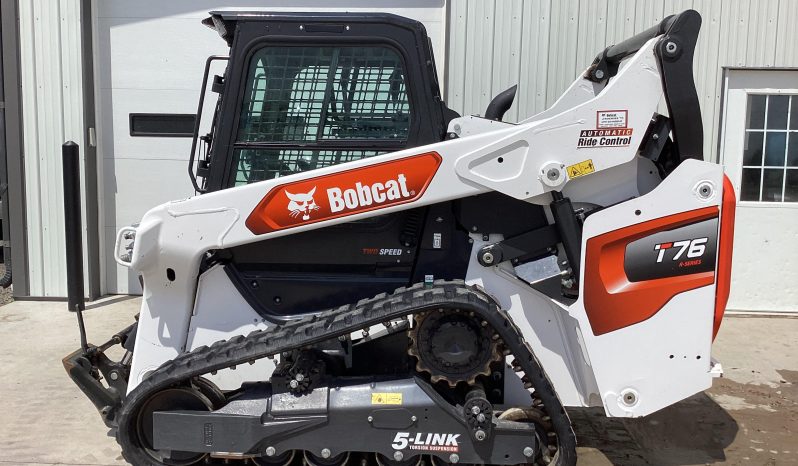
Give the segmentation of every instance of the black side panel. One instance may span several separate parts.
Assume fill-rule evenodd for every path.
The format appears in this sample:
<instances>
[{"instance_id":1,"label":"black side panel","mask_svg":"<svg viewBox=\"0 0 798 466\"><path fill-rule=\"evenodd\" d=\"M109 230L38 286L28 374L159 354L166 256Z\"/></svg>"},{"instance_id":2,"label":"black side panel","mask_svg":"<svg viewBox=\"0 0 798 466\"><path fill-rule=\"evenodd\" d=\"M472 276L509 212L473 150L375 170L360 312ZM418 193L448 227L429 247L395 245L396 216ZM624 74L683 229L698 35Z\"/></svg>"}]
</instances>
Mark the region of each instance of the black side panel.
<instances>
[{"instance_id":1,"label":"black side panel","mask_svg":"<svg viewBox=\"0 0 798 466\"><path fill-rule=\"evenodd\" d=\"M228 275L248 302L266 318L284 318L349 303L409 284L413 264L416 258L418 239L424 216L424 209L414 209L398 213L254 243L230 249L232 260L226 267Z\"/></svg>"},{"instance_id":2,"label":"black side panel","mask_svg":"<svg viewBox=\"0 0 798 466\"><path fill-rule=\"evenodd\" d=\"M543 207L517 200L498 192L493 192L467 198L456 201L456 214L459 223L467 230L484 234L497 233L503 234L505 238L517 235L544 226L548 224Z\"/></svg>"},{"instance_id":3,"label":"black side panel","mask_svg":"<svg viewBox=\"0 0 798 466\"><path fill-rule=\"evenodd\" d=\"M467 232L457 224L453 201L434 205L429 207L420 242L420 250L413 273L412 283L425 281L425 278L438 279L465 279L469 259L472 247Z\"/></svg>"},{"instance_id":4,"label":"black side panel","mask_svg":"<svg viewBox=\"0 0 798 466\"><path fill-rule=\"evenodd\" d=\"M230 258L225 265L226 272L241 294L254 309L267 320L282 321L296 316L350 303L430 278L451 280L465 278L472 249L469 233L475 226L480 233L498 233L508 237L547 225L543 208L495 192L395 213L359 221L267 240L229 249L225 255Z\"/></svg>"}]
</instances>

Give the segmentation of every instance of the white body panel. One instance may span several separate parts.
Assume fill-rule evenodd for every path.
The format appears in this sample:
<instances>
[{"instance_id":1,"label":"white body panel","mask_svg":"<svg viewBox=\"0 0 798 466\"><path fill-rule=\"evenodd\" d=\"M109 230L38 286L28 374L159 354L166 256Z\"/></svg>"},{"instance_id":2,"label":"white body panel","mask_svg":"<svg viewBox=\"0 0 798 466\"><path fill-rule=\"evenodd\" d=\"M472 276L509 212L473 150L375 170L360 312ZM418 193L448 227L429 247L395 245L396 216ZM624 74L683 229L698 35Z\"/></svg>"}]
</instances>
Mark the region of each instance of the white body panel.
<instances>
[{"instance_id":1,"label":"white body panel","mask_svg":"<svg viewBox=\"0 0 798 466\"><path fill-rule=\"evenodd\" d=\"M636 151L662 96L661 82L651 41L624 63L616 77L604 88L579 78L554 108L519 125L487 124L468 117L454 120L449 127L460 126L460 138L221 191L158 206L147 213L138 228L130 267L144 276L144 297L128 388L132 390L149 372L185 350L266 326L236 291L219 267L198 277L199 262L206 251L262 241L280 236L495 190L529 202L548 205L552 189L565 192L574 203L613 205L586 218L582 251L588 239L638 222L721 203L722 169L717 165L691 160L683 163L661 184L649 161L637 158ZM595 337L581 298L573 303L551 298L516 278L508 263L483 268L472 256L466 280L483 286L510 314L537 355L566 406L602 405L611 416L638 416L648 414L707 387L711 378L709 353L714 305L714 287L707 286L677 295L649 320ZM411 202L256 235L244 223L264 196L279 185L370 166L432 151L440 154L440 165L425 191ZM600 111L625 112L630 141L621 146L576 148L582 130L597 130ZM595 173L569 180L565 167L590 160ZM716 188L710 199L702 200L694 193L698 182L709 182ZM246 373L226 374L229 383L247 379ZM618 397L633 390L636 403L623 403ZM554 166L561 173L555 184L545 174ZM483 242L481 235L474 235L474 252Z\"/></svg>"}]
</instances>

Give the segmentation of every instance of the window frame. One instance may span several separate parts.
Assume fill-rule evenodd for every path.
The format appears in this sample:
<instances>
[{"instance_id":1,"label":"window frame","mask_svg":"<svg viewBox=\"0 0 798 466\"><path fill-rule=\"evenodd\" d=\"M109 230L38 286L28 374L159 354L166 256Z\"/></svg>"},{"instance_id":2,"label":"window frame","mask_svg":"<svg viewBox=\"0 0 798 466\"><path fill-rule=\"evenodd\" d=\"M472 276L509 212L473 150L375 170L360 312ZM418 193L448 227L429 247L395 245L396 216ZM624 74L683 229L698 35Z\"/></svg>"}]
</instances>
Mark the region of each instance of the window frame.
<instances>
[{"instance_id":1,"label":"window frame","mask_svg":"<svg viewBox=\"0 0 798 466\"><path fill-rule=\"evenodd\" d=\"M226 164L224 168L223 187L228 188L236 186L238 159L238 151L244 149L313 149L326 150L345 149L378 151L388 153L415 146L415 139L420 121L421 104L413 81L419 76L416 70L409 68L409 60L402 45L386 37L362 37L340 38L333 44L316 39L310 39L287 36L273 36L258 38L248 43L241 55L244 65L239 68L236 79L239 85L234 99L235 117L230 119L226 130L229 141L226 150ZM261 49L267 47L315 47L355 47L386 47L395 52L401 63L405 76L405 92L407 93L410 119L407 138L402 141L393 142L380 139L320 139L311 143L306 141L286 142L238 142L238 132L241 116L241 110L246 93L247 77L253 57Z\"/></svg>"},{"instance_id":2,"label":"window frame","mask_svg":"<svg viewBox=\"0 0 798 466\"><path fill-rule=\"evenodd\" d=\"M788 201L784 200L787 187L786 173L790 170L798 171L798 166L794 167L787 166L787 151L789 150L790 134L795 134L798 138L798 130L789 128L791 117L798 117L798 110L792 115L793 111L798 109L793 109L793 101L798 101L798 89L764 88L752 88L744 89L746 100L744 118L746 122L743 126L743 144L738 167L737 184L740 190L738 194L738 204L744 206L791 208L798 208L798 201ZM767 127L769 96L788 96L787 122L784 130L778 129L774 130ZM785 156L784 163L780 166L765 166L767 138L767 133L782 133L786 133L785 144ZM764 169L781 169L783 173L781 201L762 200L764 185ZM759 133L763 135L761 160L760 165L744 165L745 141L749 132ZM751 97L757 95L766 96L763 125L762 129L751 129L747 127L747 121L749 114ZM742 200L743 180L744 169L758 169L760 174L758 200Z\"/></svg>"}]
</instances>

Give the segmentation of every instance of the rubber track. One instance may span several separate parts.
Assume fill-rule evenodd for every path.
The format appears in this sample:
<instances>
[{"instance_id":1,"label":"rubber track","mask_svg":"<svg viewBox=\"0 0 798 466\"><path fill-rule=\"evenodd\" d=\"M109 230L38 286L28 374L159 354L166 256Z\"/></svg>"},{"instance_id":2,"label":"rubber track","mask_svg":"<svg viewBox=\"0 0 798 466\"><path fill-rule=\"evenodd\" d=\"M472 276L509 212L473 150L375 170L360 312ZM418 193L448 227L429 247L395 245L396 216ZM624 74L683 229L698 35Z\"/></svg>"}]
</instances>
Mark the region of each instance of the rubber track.
<instances>
[{"instance_id":1,"label":"rubber track","mask_svg":"<svg viewBox=\"0 0 798 466\"><path fill-rule=\"evenodd\" d=\"M494 300L478 287L466 285L463 281L435 281L431 288L420 284L398 289L392 294L383 293L373 298L337 308L264 330L255 331L246 336L239 336L195 349L169 361L153 372L126 397L118 414L117 440L127 461L137 466L157 466L137 442L136 427L136 414L141 404L156 392L187 381L194 377L318 343L410 314L442 308L455 308L474 312L494 328L525 373L535 390L533 395L542 401L558 439L557 466L571 466L576 464L576 441L569 419L541 365L506 312L500 309Z\"/></svg>"}]
</instances>

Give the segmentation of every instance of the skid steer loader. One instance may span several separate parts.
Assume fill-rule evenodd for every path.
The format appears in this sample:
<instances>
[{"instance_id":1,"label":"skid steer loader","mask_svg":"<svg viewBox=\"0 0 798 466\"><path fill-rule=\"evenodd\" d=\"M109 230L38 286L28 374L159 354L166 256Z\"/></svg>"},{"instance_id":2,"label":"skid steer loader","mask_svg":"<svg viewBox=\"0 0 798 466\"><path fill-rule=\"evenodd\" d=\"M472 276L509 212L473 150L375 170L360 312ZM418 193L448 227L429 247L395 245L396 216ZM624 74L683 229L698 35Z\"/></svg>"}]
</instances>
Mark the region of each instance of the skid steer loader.
<instances>
[{"instance_id":1,"label":"skid steer loader","mask_svg":"<svg viewBox=\"0 0 798 466\"><path fill-rule=\"evenodd\" d=\"M696 11L686 11L603 51L550 108L515 124L501 121L514 98L515 87L496 96L483 116L459 116L442 102L430 42L421 23L390 14L303 14L214 11L206 21L230 45L229 57L208 58L198 114L202 114L205 92L218 94L210 134L194 138L189 173L199 195L152 208L137 225L120 230L114 252L117 261L142 277L144 292L139 320L100 346L87 345L63 359L70 376L92 401L120 444L124 457L134 465L233 464L339 466L343 465L576 464L576 442L566 407L602 406L607 416L642 417L709 387L721 368L709 355L729 295L735 195L720 165L703 161L703 133L691 62L701 21ZM215 61L227 61L224 75L208 79ZM125 354L112 361L106 351L120 344Z\"/></svg>"}]
</instances>

